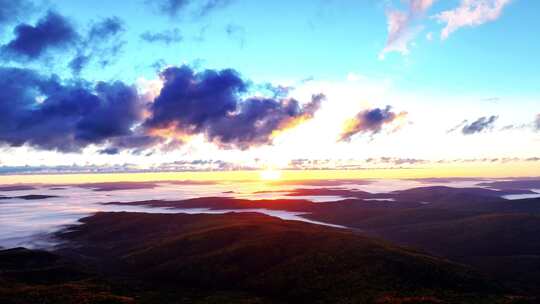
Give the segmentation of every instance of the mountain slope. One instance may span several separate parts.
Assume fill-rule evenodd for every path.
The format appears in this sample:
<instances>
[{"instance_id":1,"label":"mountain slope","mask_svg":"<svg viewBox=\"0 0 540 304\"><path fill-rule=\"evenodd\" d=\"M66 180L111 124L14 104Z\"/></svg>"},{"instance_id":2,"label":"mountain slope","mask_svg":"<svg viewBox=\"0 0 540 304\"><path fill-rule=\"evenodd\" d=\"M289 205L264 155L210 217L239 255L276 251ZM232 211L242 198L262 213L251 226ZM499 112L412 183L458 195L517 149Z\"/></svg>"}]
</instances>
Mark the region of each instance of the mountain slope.
<instances>
[{"instance_id":1,"label":"mountain slope","mask_svg":"<svg viewBox=\"0 0 540 304\"><path fill-rule=\"evenodd\" d=\"M509 283L510 285L536 293L540 292L538 285L540 281L540 216L535 214L502 213L498 214L486 214L455 220L422 223L409 225L391 226L375 229L371 232L384 238L401 244L423 249L434 254L444 256L452 260L475 266L481 270Z\"/></svg>"},{"instance_id":2,"label":"mountain slope","mask_svg":"<svg viewBox=\"0 0 540 304\"><path fill-rule=\"evenodd\" d=\"M263 215L247 213L241 214L209 215L118 213L100 213L82 220L83 224L63 233L61 237L69 241L69 245L60 252L80 260L99 261L100 270L109 276L126 276L136 278L154 287L174 289L179 286L214 291L225 290L247 292L256 296L283 302L341 303L370 303L378 300L425 296L432 303L438 299L457 302L475 301L497 293L495 286L469 268L413 251L401 248L345 230L292 221L285 221Z\"/></svg>"}]
</instances>

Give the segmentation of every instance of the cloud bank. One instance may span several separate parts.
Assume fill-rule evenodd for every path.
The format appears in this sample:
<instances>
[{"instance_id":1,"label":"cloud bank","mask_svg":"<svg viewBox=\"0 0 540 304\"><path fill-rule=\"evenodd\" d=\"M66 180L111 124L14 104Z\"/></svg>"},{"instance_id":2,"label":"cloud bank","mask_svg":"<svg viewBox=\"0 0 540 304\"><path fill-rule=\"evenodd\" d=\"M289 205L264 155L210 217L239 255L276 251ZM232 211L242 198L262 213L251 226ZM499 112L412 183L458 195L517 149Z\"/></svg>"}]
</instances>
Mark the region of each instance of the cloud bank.
<instances>
[{"instance_id":1,"label":"cloud bank","mask_svg":"<svg viewBox=\"0 0 540 304\"><path fill-rule=\"evenodd\" d=\"M197 72L187 66L168 68L161 72L163 87L152 101L139 94L135 87L121 82L99 82L94 85L79 79L64 81L54 75L47 77L29 69L13 68L0 68L0 142L15 147L25 145L44 150L54 150L62 152L78 152L90 145L104 146L98 153L105 154L117 154L124 150L131 150L138 153L146 149L157 148L170 149L182 144L184 139L196 135L203 135L210 142L224 148L248 149L253 146L271 144L275 133L295 126L305 120L312 119L325 95L314 95L311 101L303 105L293 98L256 97L248 95L249 82L242 79L237 72L231 69L218 71L208 70Z\"/></svg>"},{"instance_id":2,"label":"cloud bank","mask_svg":"<svg viewBox=\"0 0 540 304\"><path fill-rule=\"evenodd\" d=\"M313 96L312 101L301 107L297 100L289 98L242 97L247 91L249 84L240 78L237 72L231 69L219 71L208 70L198 73L186 66L168 68L161 73L161 77L164 83L160 93L152 104L150 110L152 114L143 125L158 134L166 132L171 132L181 135L204 134L207 139L222 147L233 147L243 149L256 145L268 144L272 142L272 134L277 131L288 128L303 120L312 118L324 96L320 95Z\"/></svg>"},{"instance_id":3,"label":"cloud bank","mask_svg":"<svg viewBox=\"0 0 540 304\"><path fill-rule=\"evenodd\" d=\"M81 81L77 81L65 84L60 82L58 76L45 77L31 70L14 68L0 68L0 129L0 141L14 147L26 145L45 150L56 150L64 152L73 152L78 151L90 144L100 144L113 137L128 136L132 134L132 127L142 116L141 107L136 89L121 82L106 83L101 81L94 86Z\"/></svg>"}]
</instances>

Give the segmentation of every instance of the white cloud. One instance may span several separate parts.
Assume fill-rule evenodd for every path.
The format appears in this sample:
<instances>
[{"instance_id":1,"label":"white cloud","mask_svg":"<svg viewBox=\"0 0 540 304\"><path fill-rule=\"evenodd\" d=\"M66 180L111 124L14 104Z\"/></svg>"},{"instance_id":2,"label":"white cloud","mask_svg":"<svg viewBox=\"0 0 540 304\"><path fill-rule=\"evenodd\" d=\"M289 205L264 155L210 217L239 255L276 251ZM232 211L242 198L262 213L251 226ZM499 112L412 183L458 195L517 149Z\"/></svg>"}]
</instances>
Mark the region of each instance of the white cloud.
<instances>
[{"instance_id":1,"label":"white cloud","mask_svg":"<svg viewBox=\"0 0 540 304\"><path fill-rule=\"evenodd\" d=\"M505 6L511 2L511 0L462 0L460 6L454 9L441 12L434 17L439 21L446 24L441 33L441 39L446 40L450 34L463 27L471 27L478 26L487 22L493 21L499 18Z\"/></svg>"},{"instance_id":2,"label":"white cloud","mask_svg":"<svg viewBox=\"0 0 540 304\"><path fill-rule=\"evenodd\" d=\"M397 52L406 55L409 53L409 44L422 29L422 26L416 24L418 20L422 18L427 10L432 6L435 0L408 0L408 7L406 11L391 9L387 11L388 37L385 47L379 54L379 59L383 60L387 52Z\"/></svg>"}]
</instances>

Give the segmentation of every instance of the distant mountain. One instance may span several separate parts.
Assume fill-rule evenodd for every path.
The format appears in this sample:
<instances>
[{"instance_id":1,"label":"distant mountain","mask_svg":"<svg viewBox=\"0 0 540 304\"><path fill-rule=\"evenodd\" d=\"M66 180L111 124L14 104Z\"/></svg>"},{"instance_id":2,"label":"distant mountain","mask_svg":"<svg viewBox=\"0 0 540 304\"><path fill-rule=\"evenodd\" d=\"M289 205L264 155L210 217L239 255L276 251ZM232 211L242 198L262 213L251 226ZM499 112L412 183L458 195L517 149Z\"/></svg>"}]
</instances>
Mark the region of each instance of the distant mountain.
<instances>
[{"instance_id":1,"label":"distant mountain","mask_svg":"<svg viewBox=\"0 0 540 304\"><path fill-rule=\"evenodd\" d=\"M519 179L503 181L489 182L485 182L477 185L482 186L497 189L524 189L528 190L531 189L540 189L540 178L531 178L527 179Z\"/></svg>"},{"instance_id":2,"label":"distant mountain","mask_svg":"<svg viewBox=\"0 0 540 304\"><path fill-rule=\"evenodd\" d=\"M458 188L443 186L430 186L428 187L420 187L391 192L392 195L402 200L421 200L431 202L449 202L461 199L466 199L471 202L488 198L500 198L504 195L515 194L530 194L535 193L529 190L518 189L504 190L495 190L475 187L469 188Z\"/></svg>"}]
</instances>

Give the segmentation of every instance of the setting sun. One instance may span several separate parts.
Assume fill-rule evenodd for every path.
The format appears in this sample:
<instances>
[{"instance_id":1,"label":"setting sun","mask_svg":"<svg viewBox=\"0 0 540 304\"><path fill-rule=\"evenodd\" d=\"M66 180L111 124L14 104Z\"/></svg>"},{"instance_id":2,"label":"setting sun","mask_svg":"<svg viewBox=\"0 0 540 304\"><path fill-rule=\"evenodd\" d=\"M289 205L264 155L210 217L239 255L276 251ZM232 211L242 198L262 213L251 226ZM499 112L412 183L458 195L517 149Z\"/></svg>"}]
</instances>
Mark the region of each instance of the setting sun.
<instances>
[{"instance_id":1,"label":"setting sun","mask_svg":"<svg viewBox=\"0 0 540 304\"><path fill-rule=\"evenodd\" d=\"M281 177L281 172L276 170L271 169L267 169L265 170L260 172L260 179L263 180L279 180Z\"/></svg>"}]
</instances>

